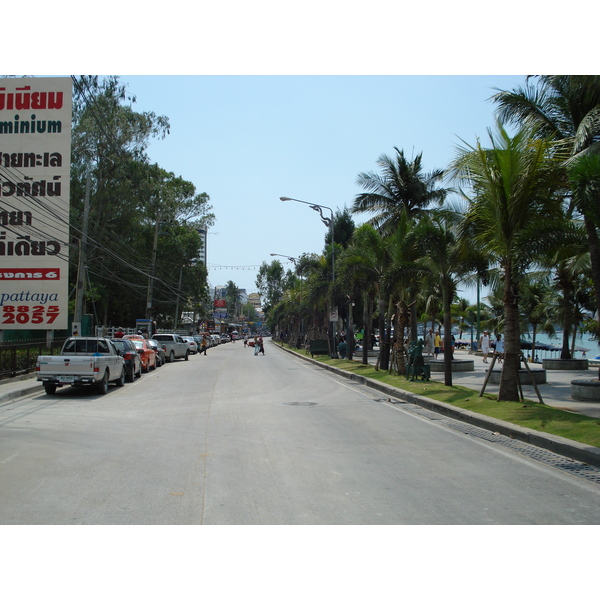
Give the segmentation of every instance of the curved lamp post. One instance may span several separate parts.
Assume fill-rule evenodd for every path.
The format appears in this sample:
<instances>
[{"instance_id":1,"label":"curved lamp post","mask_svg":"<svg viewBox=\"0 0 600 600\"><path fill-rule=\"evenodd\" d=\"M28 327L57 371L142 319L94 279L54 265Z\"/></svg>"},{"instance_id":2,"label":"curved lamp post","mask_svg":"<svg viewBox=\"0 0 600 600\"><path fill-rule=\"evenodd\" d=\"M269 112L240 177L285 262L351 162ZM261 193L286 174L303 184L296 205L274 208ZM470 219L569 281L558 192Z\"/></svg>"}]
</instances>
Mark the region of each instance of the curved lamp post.
<instances>
[{"instance_id":1,"label":"curved lamp post","mask_svg":"<svg viewBox=\"0 0 600 600\"><path fill-rule=\"evenodd\" d=\"M335 282L335 269L334 246L334 218L333 211L330 207L300 200L288 197L280 197L280 201L291 201L306 204L319 213L322 222L330 229L331 236L332 272L332 282ZM330 334L331 356L333 358L337 357L335 346L335 343L333 321L330 320ZM330 217L324 216L322 208L330 211L331 215ZM333 289L332 292L332 304L331 308L333 309Z\"/></svg>"},{"instance_id":2,"label":"curved lamp post","mask_svg":"<svg viewBox=\"0 0 600 600\"><path fill-rule=\"evenodd\" d=\"M271 253L270 256L279 256L285 258L289 260L296 266L297 266L297 263L298 259L290 256L273 253Z\"/></svg>"}]
</instances>

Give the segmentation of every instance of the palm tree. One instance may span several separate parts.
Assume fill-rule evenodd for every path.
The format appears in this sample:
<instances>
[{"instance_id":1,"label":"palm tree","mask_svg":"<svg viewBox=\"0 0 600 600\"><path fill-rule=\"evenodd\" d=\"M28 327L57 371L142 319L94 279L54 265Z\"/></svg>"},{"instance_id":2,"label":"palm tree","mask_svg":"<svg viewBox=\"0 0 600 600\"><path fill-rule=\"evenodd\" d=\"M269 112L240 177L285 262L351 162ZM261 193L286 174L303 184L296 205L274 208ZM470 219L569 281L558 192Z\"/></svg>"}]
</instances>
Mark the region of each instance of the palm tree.
<instances>
[{"instance_id":1,"label":"palm tree","mask_svg":"<svg viewBox=\"0 0 600 600\"><path fill-rule=\"evenodd\" d=\"M403 151L395 147L396 155L392 158L384 154L379 157L378 163L382 170L381 174L371 172L358 174L357 184L367 191L357 195L351 209L353 213L375 213L369 222L386 237L395 231L402 215L416 218L433 204L442 204L449 190L434 187L442 180L444 174L442 170L435 170L429 173L424 173L422 165L422 152L411 161L407 160Z\"/></svg>"},{"instance_id":2,"label":"palm tree","mask_svg":"<svg viewBox=\"0 0 600 600\"><path fill-rule=\"evenodd\" d=\"M379 312L382 317L384 310L382 287L382 281L388 260L386 249L381 237L373 227L367 223L357 228L354 232L351 243L338 260L338 280L343 282L347 286L354 289L358 287L362 290L364 301L364 312L363 323L365 331L365 337L363 343L363 349L362 364L368 364L368 348L370 344L371 324L371 317L373 310L373 302L376 297L379 301Z\"/></svg>"},{"instance_id":3,"label":"palm tree","mask_svg":"<svg viewBox=\"0 0 600 600\"><path fill-rule=\"evenodd\" d=\"M582 215L587 236L590 254L591 272L596 300L596 315L600 319L600 243L598 232L600 225L600 156L583 156L570 168L569 177L575 205ZM600 326L595 330L596 338L600 340Z\"/></svg>"},{"instance_id":4,"label":"palm tree","mask_svg":"<svg viewBox=\"0 0 600 600\"><path fill-rule=\"evenodd\" d=\"M444 326L444 347L445 385L452 386L452 317L451 306L456 294L457 285L461 278L473 270L474 264L465 259L459 239L457 226L462 215L449 211L433 213L429 219L424 219L420 222L423 229L424 256L421 262L427 267L432 279L441 291Z\"/></svg>"},{"instance_id":5,"label":"palm tree","mask_svg":"<svg viewBox=\"0 0 600 600\"><path fill-rule=\"evenodd\" d=\"M240 305L241 300L242 296L240 290L232 280L227 282L225 290L225 298L227 302L228 310L228 316L235 318L237 314L237 310Z\"/></svg>"},{"instance_id":6,"label":"palm tree","mask_svg":"<svg viewBox=\"0 0 600 600\"><path fill-rule=\"evenodd\" d=\"M596 310L600 316L600 241L598 236L600 196L600 93L600 75L548 75L532 78L528 77L524 86L511 91L500 91L491 98L498 104L498 115L505 122L531 125L536 127L540 137L550 135L564 144L569 158L564 162L569 168L573 203L583 216L590 250L591 272L596 298ZM538 86L531 84L529 80L537 80Z\"/></svg>"},{"instance_id":7,"label":"palm tree","mask_svg":"<svg viewBox=\"0 0 600 600\"><path fill-rule=\"evenodd\" d=\"M536 241L547 224L561 218L560 202L554 197L557 185L554 164L549 157L554 148L550 141L538 138L529 128L522 128L511 138L502 125L498 122L496 135L489 130L491 148L484 148L478 140L476 145L461 148L451 170L455 177L469 184L471 189L464 193L469 203L462 229L465 234L474 235L473 241L485 252L494 258L502 270L504 281L504 313L505 355L499 389L499 400L519 401L518 380L520 343L518 300L519 296L518 287L524 273L533 262Z\"/></svg>"}]
</instances>

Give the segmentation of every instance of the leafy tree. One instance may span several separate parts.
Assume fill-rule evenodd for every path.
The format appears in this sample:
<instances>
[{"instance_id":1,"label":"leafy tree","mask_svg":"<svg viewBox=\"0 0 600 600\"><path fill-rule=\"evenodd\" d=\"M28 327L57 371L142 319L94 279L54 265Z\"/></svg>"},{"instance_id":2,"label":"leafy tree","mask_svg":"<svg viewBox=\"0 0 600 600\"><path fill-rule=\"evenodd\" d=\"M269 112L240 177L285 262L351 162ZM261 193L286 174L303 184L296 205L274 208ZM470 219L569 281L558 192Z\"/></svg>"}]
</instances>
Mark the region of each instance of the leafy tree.
<instances>
[{"instance_id":1,"label":"leafy tree","mask_svg":"<svg viewBox=\"0 0 600 600\"><path fill-rule=\"evenodd\" d=\"M522 128L512 138L499 123L496 133L489 132L490 148L483 147L479 141L473 146L467 145L460 149L457 157L451 168L453 175L468 184L471 189L464 192L469 204L465 218L463 230L474 236L473 241L498 262L504 278L504 311L505 353L499 391L499 400L519 401L518 382L520 347L518 289L524 274L534 261L536 241L540 239L553 221L562 219L560 204L555 195L558 184L556 180L556 165L550 158L554 148L550 142L537 136L530 129Z\"/></svg>"},{"instance_id":2,"label":"leafy tree","mask_svg":"<svg viewBox=\"0 0 600 600\"><path fill-rule=\"evenodd\" d=\"M535 126L538 136L551 136L563 146L567 154L564 164L569 167L573 202L584 218L590 253L592 278L596 297L596 310L600 315L600 242L598 238L600 195L600 164L598 156L600 152L600 75L546 75L527 78L525 85L511 91L500 91L492 98L498 105L498 114L505 122Z\"/></svg>"},{"instance_id":3,"label":"leafy tree","mask_svg":"<svg viewBox=\"0 0 600 600\"><path fill-rule=\"evenodd\" d=\"M442 170L435 170L429 173L424 173L422 165L422 154L418 154L411 162L406 158L402 150L395 148L396 154L393 158L384 154L379 157L378 164L381 169L381 174L370 172L358 174L357 184L367 191L356 196L352 208L352 213L374 213L369 222L385 236L390 235L396 228L402 216L415 217L421 214L433 204L441 204L447 195L448 190L435 187L442 179L444 174Z\"/></svg>"},{"instance_id":4,"label":"leafy tree","mask_svg":"<svg viewBox=\"0 0 600 600\"><path fill-rule=\"evenodd\" d=\"M133 111L134 99L116 77L103 78L84 76L75 79L72 146L73 150L71 229L75 246L84 235L83 222L87 183L90 191L87 255L89 285L95 290L95 301L101 308L103 323L131 323L136 318L145 314L149 282L153 282L153 316L159 320L172 319L178 296L189 304L198 302L206 287L206 269L196 263L202 241L196 230L200 226L210 226L214 221L207 193L197 194L193 184L148 162L145 151L152 137L163 137L169 133L169 120L150 112L140 113Z\"/></svg>"},{"instance_id":5,"label":"leafy tree","mask_svg":"<svg viewBox=\"0 0 600 600\"><path fill-rule=\"evenodd\" d=\"M283 293L285 271L280 261L276 259L269 264L263 262L259 269L256 280L256 284L262 299L262 304L263 310L267 315L269 310L281 300Z\"/></svg>"}]
</instances>

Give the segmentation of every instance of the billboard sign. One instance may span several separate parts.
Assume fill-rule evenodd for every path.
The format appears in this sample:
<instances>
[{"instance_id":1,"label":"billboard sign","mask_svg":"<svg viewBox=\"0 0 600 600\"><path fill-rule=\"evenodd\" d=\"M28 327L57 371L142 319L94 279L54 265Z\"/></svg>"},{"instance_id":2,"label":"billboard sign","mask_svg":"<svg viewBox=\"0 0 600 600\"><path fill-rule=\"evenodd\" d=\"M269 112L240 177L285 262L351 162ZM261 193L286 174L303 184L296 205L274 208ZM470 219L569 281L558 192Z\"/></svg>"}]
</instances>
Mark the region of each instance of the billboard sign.
<instances>
[{"instance_id":1,"label":"billboard sign","mask_svg":"<svg viewBox=\"0 0 600 600\"><path fill-rule=\"evenodd\" d=\"M71 78L32 78L0 79L0 329L66 329L68 325L68 253L72 94Z\"/></svg>"}]
</instances>

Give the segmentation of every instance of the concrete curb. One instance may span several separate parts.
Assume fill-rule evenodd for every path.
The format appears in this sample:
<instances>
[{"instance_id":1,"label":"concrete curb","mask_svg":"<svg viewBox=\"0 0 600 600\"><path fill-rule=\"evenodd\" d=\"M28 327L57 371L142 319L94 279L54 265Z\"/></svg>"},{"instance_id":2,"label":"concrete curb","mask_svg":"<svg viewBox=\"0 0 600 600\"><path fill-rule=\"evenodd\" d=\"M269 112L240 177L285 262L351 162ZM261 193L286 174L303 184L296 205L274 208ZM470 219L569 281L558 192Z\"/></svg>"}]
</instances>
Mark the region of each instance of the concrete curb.
<instances>
[{"instance_id":1,"label":"concrete curb","mask_svg":"<svg viewBox=\"0 0 600 600\"><path fill-rule=\"evenodd\" d=\"M2 393L2 385L0 385L0 406L6 403L14 401L37 390L41 392L44 389L42 384L34 379L31 384L26 387L20 388L6 393ZM16 379L11 379L10 382L18 381Z\"/></svg>"},{"instance_id":2,"label":"concrete curb","mask_svg":"<svg viewBox=\"0 0 600 600\"><path fill-rule=\"evenodd\" d=\"M506 436L553 452L566 457L595 466L600 468L600 448L583 444L550 434L540 432L479 414L387 385L356 374L348 372L333 366L321 363L309 357L296 353L273 342L279 348L291 354L352 381L356 381L392 397L404 400L448 417L480 427L489 431L496 432Z\"/></svg>"}]
</instances>

